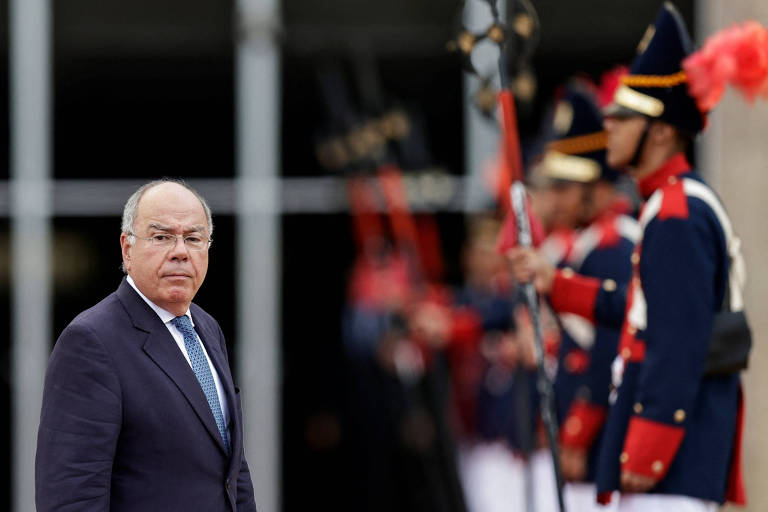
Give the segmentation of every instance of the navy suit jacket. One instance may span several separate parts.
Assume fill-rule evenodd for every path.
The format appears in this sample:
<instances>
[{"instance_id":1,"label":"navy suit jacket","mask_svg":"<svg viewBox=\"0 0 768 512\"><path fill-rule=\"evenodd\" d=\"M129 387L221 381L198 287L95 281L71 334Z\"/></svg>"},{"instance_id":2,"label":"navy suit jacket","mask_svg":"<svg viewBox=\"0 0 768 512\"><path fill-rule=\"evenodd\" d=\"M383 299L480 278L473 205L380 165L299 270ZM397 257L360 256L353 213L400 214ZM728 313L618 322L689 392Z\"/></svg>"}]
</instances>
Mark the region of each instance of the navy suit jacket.
<instances>
[{"instance_id":1,"label":"navy suit jacket","mask_svg":"<svg viewBox=\"0 0 768 512\"><path fill-rule=\"evenodd\" d=\"M161 511L250 512L256 510L251 479L243 449L242 414L239 389L233 385L223 333L215 320L195 304L191 304L191 313L198 333L220 378L229 408L232 456L227 455L210 408L193 371L159 317L124 279L117 291L76 317L61 334L53 350L46 374L36 460L36 503L38 511Z\"/></svg>"}]
</instances>

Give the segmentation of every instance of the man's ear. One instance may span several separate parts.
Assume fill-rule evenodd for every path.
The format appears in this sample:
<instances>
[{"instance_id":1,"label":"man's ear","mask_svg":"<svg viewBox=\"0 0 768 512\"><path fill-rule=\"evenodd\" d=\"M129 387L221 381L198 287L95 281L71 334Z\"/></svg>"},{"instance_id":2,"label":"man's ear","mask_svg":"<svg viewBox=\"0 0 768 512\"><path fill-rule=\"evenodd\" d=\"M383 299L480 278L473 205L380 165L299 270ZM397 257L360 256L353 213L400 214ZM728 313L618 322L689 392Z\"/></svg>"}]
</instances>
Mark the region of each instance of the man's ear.
<instances>
[{"instance_id":1,"label":"man's ear","mask_svg":"<svg viewBox=\"0 0 768 512\"><path fill-rule=\"evenodd\" d=\"M656 144L666 144L670 142L676 142L677 132L673 126L663 121L656 121L651 124L649 136Z\"/></svg>"},{"instance_id":2,"label":"man's ear","mask_svg":"<svg viewBox=\"0 0 768 512\"><path fill-rule=\"evenodd\" d=\"M131 263L131 259L130 250L132 246L129 242L129 236L125 233L121 233L120 240L122 257L123 261L123 267L126 272L130 271Z\"/></svg>"}]
</instances>

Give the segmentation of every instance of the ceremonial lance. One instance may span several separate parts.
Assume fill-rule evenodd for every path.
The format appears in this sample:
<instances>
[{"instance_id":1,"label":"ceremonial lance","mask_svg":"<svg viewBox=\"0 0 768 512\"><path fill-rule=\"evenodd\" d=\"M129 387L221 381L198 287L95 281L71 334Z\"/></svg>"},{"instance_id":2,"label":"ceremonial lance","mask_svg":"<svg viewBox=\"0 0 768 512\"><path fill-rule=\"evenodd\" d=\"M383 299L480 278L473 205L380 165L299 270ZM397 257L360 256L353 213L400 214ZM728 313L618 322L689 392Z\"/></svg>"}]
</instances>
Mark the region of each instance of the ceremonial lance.
<instances>
[{"instance_id":1,"label":"ceremonial lance","mask_svg":"<svg viewBox=\"0 0 768 512\"><path fill-rule=\"evenodd\" d=\"M518 133L514 95L510 87L507 72L507 54L513 54L514 34L509 36L500 16L496 0L485 0L490 7L493 17L493 23L484 34L475 34L465 31L460 35L456 45L462 52L467 60L469 70L476 72L470 61L472 50L476 42L482 39L490 39L499 47L498 69L500 89L497 96L500 119L502 168L508 169L508 174L502 177L502 184L508 191L509 204L516 223L517 244L522 247L531 247L533 243L531 220L527 206L526 191L523 182L523 166ZM560 512L566 511L563 495L563 479L560 464L558 441L558 427L555 413L554 394L552 383L545 370L545 355L540 317L539 299L533 283L519 283L522 295L530 314L534 336L534 343L537 367L537 390L539 395L541 415L551 454L556 482L558 503ZM534 19L535 14L529 1L523 1L522 5ZM508 0L507 5L508 12L515 14L515 0ZM528 53L523 50L520 54Z\"/></svg>"}]
</instances>

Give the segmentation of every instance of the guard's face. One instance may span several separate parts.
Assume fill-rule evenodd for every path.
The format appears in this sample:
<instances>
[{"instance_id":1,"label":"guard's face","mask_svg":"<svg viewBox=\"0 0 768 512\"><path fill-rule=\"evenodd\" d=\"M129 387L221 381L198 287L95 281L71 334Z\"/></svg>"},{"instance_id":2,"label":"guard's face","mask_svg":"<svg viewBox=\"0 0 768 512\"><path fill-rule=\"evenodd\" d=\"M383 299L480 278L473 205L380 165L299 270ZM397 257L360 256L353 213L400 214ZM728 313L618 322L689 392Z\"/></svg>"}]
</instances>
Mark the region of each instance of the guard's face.
<instances>
[{"instance_id":1,"label":"guard's face","mask_svg":"<svg viewBox=\"0 0 768 512\"><path fill-rule=\"evenodd\" d=\"M583 219L585 212L585 189L583 184L572 182L560 182L550 187L554 198L553 219L553 226L557 228L565 228L572 229L578 227Z\"/></svg>"},{"instance_id":2,"label":"guard's face","mask_svg":"<svg viewBox=\"0 0 768 512\"><path fill-rule=\"evenodd\" d=\"M647 121L643 116L632 116L630 117L606 117L604 121L604 125L607 135L606 159L609 166L615 169L623 169L630 164L633 158Z\"/></svg>"},{"instance_id":3,"label":"guard's face","mask_svg":"<svg viewBox=\"0 0 768 512\"><path fill-rule=\"evenodd\" d=\"M195 195L177 183L166 183L154 187L145 192L140 200L134 226L134 232L137 237L131 246L127 234L121 234L121 244L124 264L127 272L133 279L138 289L155 304L177 315L185 313L206 275L208 263L208 248L198 251L189 250L180 236L172 246L162 247L143 239L161 234L182 235L195 234L207 239L209 235L206 216L202 205Z\"/></svg>"}]
</instances>

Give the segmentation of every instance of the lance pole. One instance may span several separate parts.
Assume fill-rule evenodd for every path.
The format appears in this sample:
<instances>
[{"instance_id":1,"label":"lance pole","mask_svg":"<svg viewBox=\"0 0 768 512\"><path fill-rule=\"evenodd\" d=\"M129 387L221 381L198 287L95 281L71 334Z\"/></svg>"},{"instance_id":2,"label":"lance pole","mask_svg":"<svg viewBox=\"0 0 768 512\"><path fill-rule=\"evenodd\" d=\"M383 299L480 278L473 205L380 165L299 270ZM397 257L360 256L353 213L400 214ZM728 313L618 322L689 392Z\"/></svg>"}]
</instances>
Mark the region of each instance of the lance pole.
<instances>
[{"instance_id":1,"label":"lance pole","mask_svg":"<svg viewBox=\"0 0 768 512\"><path fill-rule=\"evenodd\" d=\"M507 75L507 52L513 51L514 33L499 38L499 76L500 90L498 96L502 141L502 156L509 171L509 201L516 220L518 246L530 248L532 244L531 225L527 207L526 192L523 180L523 168L517 123L514 97ZM538 295L532 282L519 284L524 301L529 312L533 328L537 373L536 383L540 402L540 411L552 459L556 485L558 503L560 512L566 511L563 493L563 480L560 462L558 440L558 428L555 410L553 385L546 371L544 346ZM491 5L496 26L503 30L495 0L488 0ZM507 5L508 11L514 15L515 9L515 0L509 0Z\"/></svg>"}]
</instances>

